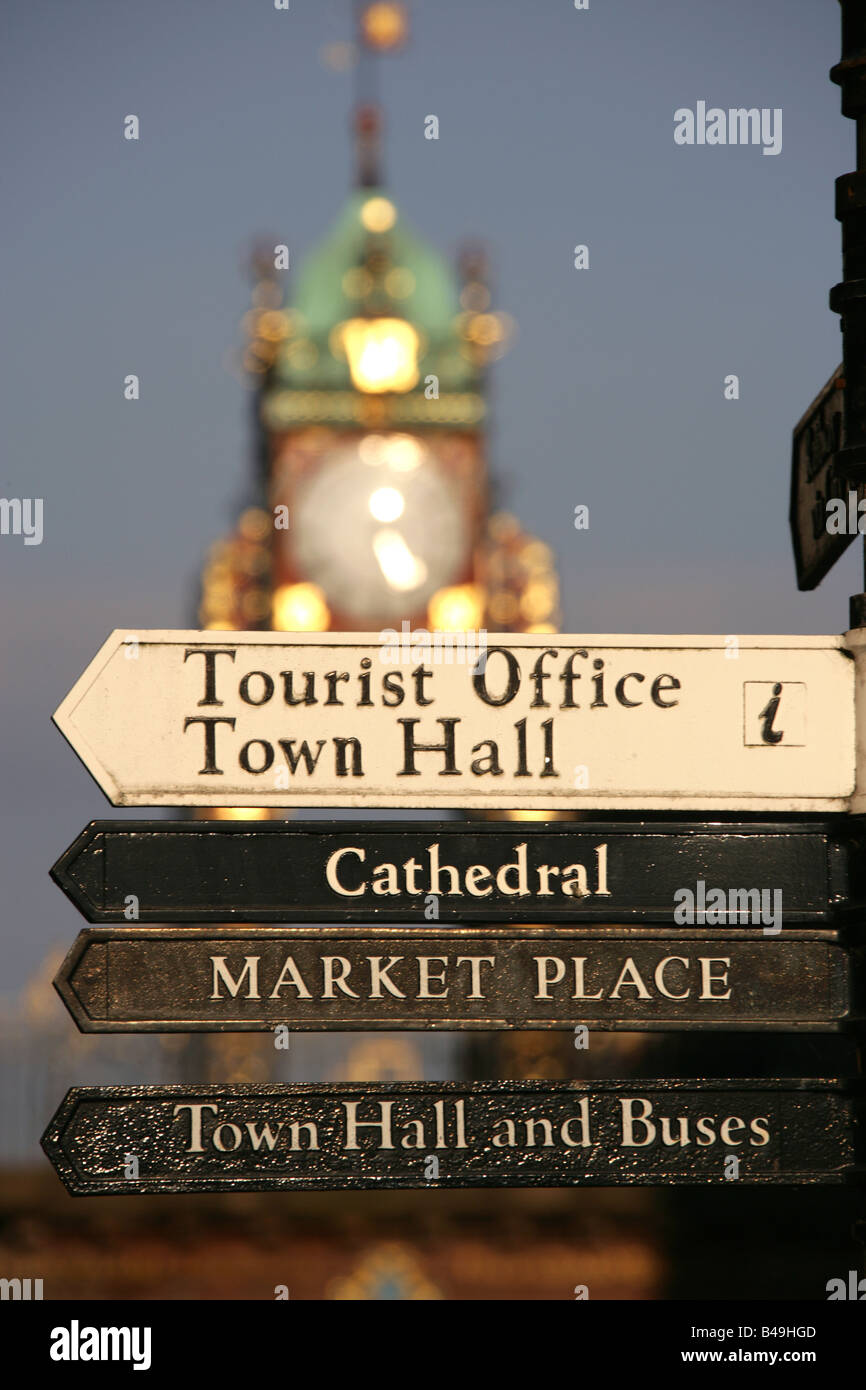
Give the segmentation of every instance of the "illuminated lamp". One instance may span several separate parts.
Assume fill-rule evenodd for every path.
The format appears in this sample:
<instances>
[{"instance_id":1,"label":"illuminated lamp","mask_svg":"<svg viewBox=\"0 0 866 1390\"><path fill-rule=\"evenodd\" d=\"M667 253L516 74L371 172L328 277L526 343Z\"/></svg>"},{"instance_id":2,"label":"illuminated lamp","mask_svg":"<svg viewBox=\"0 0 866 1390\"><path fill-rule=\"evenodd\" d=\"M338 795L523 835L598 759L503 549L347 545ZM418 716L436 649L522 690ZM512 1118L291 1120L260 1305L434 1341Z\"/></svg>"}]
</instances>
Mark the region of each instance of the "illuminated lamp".
<instances>
[{"instance_id":1,"label":"illuminated lamp","mask_svg":"<svg viewBox=\"0 0 866 1390\"><path fill-rule=\"evenodd\" d=\"M273 629L280 631L324 631L329 628L330 612L321 587L312 583L297 583L280 586L273 595Z\"/></svg>"},{"instance_id":2,"label":"illuminated lamp","mask_svg":"<svg viewBox=\"0 0 866 1390\"><path fill-rule=\"evenodd\" d=\"M346 321L341 328L341 341L346 354L353 383L357 390L367 393L404 392L415 386L419 377L417 362L419 343L418 333L405 319L384 318L357 318Z\"/></svg>"},{"instance_id":3,"label":"illuminated lamp","mask_svg":"<svg viewBox=\"0 0 866 1390\"><path fill-rule=\"evenodd\" d=\"M383 51L400 47L406 40L408 32L408 21L404 4L380 2L369 4L361 14L361 34L365 43L371 48Z\"/></svg>"},{"instance_id":4,"label":"illuminated lamp","mask_svg":"<svg viewBox=\"0 0 866 1390\"><path fill-rule=\"evenodd\" d=\"M432 595L428 607L428 619L431 630L447 632L477 631L482 627L484 612L484 596L482 587L473 583L442 588Z\"/></svg>"}]
</instances>

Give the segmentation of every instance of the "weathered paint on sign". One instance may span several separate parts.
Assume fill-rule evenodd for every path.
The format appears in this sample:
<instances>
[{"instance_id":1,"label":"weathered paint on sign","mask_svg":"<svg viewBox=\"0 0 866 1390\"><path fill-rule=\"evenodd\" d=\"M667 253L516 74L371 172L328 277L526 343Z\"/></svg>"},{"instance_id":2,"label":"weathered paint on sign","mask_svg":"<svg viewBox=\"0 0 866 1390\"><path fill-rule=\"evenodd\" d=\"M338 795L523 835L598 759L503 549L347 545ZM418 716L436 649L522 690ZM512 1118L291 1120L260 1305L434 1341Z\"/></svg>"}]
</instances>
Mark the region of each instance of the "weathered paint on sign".
<instances>
[{"instance_id":1,"label":"weathered paint on sign","mask_svg":"<svg viewBox=\"0 0 866 1390\"><path fill-rule=\"evenodd\" d=\"M51 869L54 879L90 922L316 922L413 924L491 922L503 925L605 921L658 921L686 925L773 926L824 921L864 901L862 831L852 817L822 822L630 822L286 821L96 821L87 826Z\"/></svg>"},{"instance_id":2,"label":"weathered paint on sign","mask_svg":"<svg viewBox=\"0 0 866 1390\"><path fill-rule=\"evenodd\" d=\"M111 928L82 930L54 982L80 1029L86 1032L233 1031L391 1029L588 1029L641 1031L663 1029L829 1031L842 1026L851 1015L849 959L834 933L804 932L762 937L760 929L706 932L610 927L502 932L453 928L446 930L255 928L251 930L183 927Z\"/></svg>"},{"instance_id":3,"label":"weathered paint on sign","mask_svg":"<svg viewBox=\"0 0 866 1390\"><path fill-rule=\"evenodd\" d=\"M852 1083L787 1080L637 1081L433 1083L108 1087L70 1089L42 1139L43 1147L66 1187L75 1194L370 1188L724 1184L734 1177L741 1184L842 1184L863 1176L855 1145L855 1100Z\"/></svg>"}]
</instances>

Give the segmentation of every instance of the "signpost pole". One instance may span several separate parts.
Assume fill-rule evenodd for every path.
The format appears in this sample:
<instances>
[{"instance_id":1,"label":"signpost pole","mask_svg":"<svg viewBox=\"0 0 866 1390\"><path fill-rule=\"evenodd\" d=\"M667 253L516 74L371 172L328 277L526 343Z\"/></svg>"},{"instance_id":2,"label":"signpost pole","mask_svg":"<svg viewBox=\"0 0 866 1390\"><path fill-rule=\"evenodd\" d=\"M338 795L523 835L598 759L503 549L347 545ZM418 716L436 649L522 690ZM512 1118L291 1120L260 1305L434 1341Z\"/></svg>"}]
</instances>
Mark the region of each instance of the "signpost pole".
<instances>
[{"instance_id":1,"label":"signpost pole","mask_svg":"<svg viewBox=\"0 0 866 1390\"><path fill-rule=\"evenodd\" d=\"M831 79L841 87L841 113L856 122L856 170L836 180L836 215L842 226L843 280L832 289L830 307L841 315L845 379L844 396L844 420L846 447L839 454L839 470L854 487L866 480L866 11L858 0L840 0L842 23L842 49L840 61L830 72ZM863 712L866 700L863 658L866 647L866 591L851 596L849 607L850 637L858 668L855 699L858 715ZM866 1193L859 1193L859 1216L854 1233L861 1246L861 1263L866 1264ZM866 1071L866 1025L861 1021L856 1025L857 1065L861 1079ZM857 791L852 802L852 810L866 810L859 773ZM853 970L866 971L862 951L854 954ZM866 587L866 538L864 534L864 591ZM860 989L866 987L866 980L859 980Z\"/></svg>"},{"instance_id":2,"label":"signpost pole","mask_svg":"<svg viewBox=\"0 0 866 1390\"><path fill-rule=\"evenodd\" d=\"M830 71L831 79L841 87L842 114L856 121L856 171L840 176L836 182L836 215L842 226L843 280L831 289L830 307L841 315L841 329L843 333L845 446L838 454L838 473L854 487L866 479L866 13L858 0L840 0L842 15L842 50L840 62ZM851 597L850 628L866 627L866 592ZM866 585L866 540L864 536L864 589Z\"/></svg>"}]
</instances>

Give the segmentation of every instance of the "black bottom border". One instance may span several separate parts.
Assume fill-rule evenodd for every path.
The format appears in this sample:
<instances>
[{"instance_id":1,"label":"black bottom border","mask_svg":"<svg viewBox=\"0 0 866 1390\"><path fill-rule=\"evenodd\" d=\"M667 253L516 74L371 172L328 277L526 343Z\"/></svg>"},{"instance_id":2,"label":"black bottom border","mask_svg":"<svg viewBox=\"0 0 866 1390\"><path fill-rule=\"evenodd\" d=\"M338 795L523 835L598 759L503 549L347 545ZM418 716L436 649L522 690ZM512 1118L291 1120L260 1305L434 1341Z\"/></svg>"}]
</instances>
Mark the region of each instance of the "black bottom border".
<instances>
[{"instance_id":1,"label":"black bottom border","mask_svg":"<svg viewBox=\"0 0 866 1390\"><path fill-rule=\"evenodd\" d=\"M391 1379L460 1383L472 1377L504 1385L521 1383L521 1362L534 1383L558 1380L570 1364L569 1380L586 1384L588 1371L614 1384L666 1383L678 1370L692 1382L712 1369L802 1370L826 1385L828 1378L861 1367L866 1329L866 1279L858 1301L714 1301L646 1302L574 1300L570 1308L539 1302L520 1302L517 1318L504 1318L501 1303L430 1301L412 1310L334 1302L298 1310L298 1301L86 1301L4 1302L6 1345L20 1368L59 1383L133 1377L133 1383L145 1383L148 1376L166 1383L211 1385L277 1384L315 1376L321 1382ZM77 1326L79 1339L87 1328L140 1329L138 1340L129 1343L142 1360L149 1342L149 1364L136 1371L131 1361L57 1360L50 1353L67 1345L58 1329L73 1335Z\"/></svg>"}]
</instances>

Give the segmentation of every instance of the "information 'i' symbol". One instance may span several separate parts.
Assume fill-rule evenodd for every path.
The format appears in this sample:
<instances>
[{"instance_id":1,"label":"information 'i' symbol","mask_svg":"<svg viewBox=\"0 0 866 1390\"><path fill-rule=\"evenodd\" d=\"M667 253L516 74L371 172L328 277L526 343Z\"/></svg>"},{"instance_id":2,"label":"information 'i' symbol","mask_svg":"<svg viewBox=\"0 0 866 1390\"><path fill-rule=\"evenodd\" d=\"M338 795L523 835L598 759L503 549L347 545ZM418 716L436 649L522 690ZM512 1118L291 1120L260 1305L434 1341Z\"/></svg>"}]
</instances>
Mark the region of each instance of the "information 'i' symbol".
<instances>
[{"instance_id":1,"label":"information 'i' symbol","mask_svg":"<svg viewBox=\"0 0 866 1390\"><path fill-rule=\"evenodd\" d=\"M782 689L782 684L777 682L773 687L772 697L758 717L761 722L761 735L764 742L770 744L777 744L781 742L783 737L783 731L777 731L773 729L773 722L779 706Z\"/></svg>"}]
</instances>

